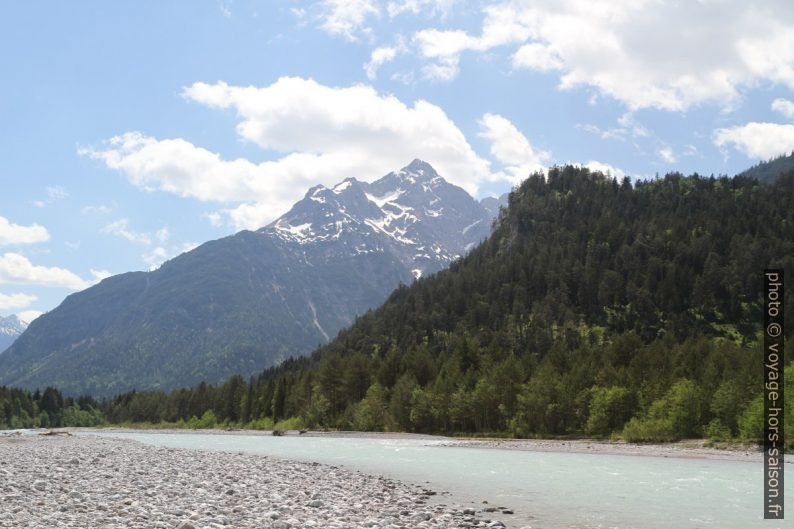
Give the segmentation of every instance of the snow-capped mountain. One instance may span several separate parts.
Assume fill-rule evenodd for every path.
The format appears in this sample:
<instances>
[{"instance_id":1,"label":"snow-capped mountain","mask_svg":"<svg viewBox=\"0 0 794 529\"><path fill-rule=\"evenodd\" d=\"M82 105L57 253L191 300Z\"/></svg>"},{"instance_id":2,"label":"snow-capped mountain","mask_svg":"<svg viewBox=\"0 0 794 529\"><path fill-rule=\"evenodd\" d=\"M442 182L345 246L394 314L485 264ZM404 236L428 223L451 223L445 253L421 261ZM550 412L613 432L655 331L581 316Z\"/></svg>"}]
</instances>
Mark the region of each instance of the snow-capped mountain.
<instances>
[{"instance_id":1,"label":"snow-capped mountain","mask_svg":"<svg viewBox=\"0 0 794 529\"><path fill-rule=\"evenodd\" d=\"M7 348L23 333L27 326L25 323L18 319L16 315L10 315L12 316L4 317L0 316L0 355Z\"/></svg>"},{"instance_id":2,"label":"snow-capped mountain","mask_svg":"<svg viewBox=\"0 0 794 529\"><path fill-rule=\"evenodd\" d=\"M350 177L332 188L319 185L310 189L302 200L295 204L290 211L259 232L301 246L314 246L333 242L333 252L347 252L354 255L369 253L391 253L416 277L432 273L459 257L489 234L492 215L462 189L447 182L428 164L415 159L411 164L397 172L393 172L372 183L361 182Z\"/></svg>"},{"instance_id":3,"label":"snow-capped mountain","mask_svg":"<svg viewBox=\"0 0 794 529\"><path fill-rule=\"evenodd\" d=\"M67 298L59 307L37 318L0 358L0 384L22 387L56 386L70 394L87 393L109 395L133 389L165 389L196 384L201 381L218 382L238 373L248 377L291 356L305 355L355 321L356 316L381 304L400 283L407 283L441 269L489 234L492 214L462 189L445 181L426 162L416 161L371 183L347 179L330 188L315 186L282 217L256 232L246 231L204 244L163 264L158 270L120 274Z\"/></svg>"}]
</instances>

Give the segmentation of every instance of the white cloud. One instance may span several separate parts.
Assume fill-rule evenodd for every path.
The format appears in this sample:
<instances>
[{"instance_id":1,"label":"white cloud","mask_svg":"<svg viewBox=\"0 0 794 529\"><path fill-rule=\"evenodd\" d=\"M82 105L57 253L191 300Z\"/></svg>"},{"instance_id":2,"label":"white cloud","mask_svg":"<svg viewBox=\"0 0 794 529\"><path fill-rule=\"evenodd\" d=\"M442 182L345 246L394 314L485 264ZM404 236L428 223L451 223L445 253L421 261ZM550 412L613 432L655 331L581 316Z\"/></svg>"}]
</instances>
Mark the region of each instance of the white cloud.
<instances>
[{"instance_id":1,"label":"white cloud","mask_svg":"<svg viewBox=\"0 0 794 529\"><path fill-rule=\"evenodd\" d=\"M618 127L603 128L593 124L577 124L576 127L589 133L594 134L605 140L610 139L625 141L630 138L642 138L650 136L649 130L639 123L638 123L631 112L627 112L618 118Z\"/></svg>"},{"instance_id":2,"label":"white cloud","mask_svg":"<svg viewBox=\"0 0 794 529\"><path fill-rule=\"evenodd\" d=\"M183 253L188 252L198 247L199 243L193 241L189 241L182 244L179 253Z\"/></svg>"},{"instance_id":3,"label":"white cloud","mask_svg":"<svg viewBox=\"0 0 794 529\"><path fill-rule=\"evenodd\" d=\"M398 47L379 47L372 51L370 61L364 65L364 69L368 78L373 81L377 76L378 69L384 64L393 60L396 56L398 51Z\"/></svg>"},{"instance_id":4,"label":"white cloud","mask_svg":"<svg viewBox=\"0 0 794 529\"><path fill-rule=\"evenodd\" d=\"M159 246L154 248L143 256L144 261L148 264L150 271L158 268L166 261L181 254L189 251L200 245L198 243L190 241L182 244L178 247L172 247L170 251L163 246Z\"/></svg>"},{"instance_id":5,"label":"white cloud","mask_svg":"<svg viewBox=\"0 0 794 529\"><path fill-rule=\"evenodd\" d=\"M551 159L551 153L535 149L524 135L507 119L499 115L489 113L484 115L480 121L482 129L479 135L491 142L490 151L493 156L505 166L505 172L504 179L516 184L523 180L531 173L542 169L545 164Z\"/></svg>"},{"instance_id":6,"label":"white cloud","mask_svg":"<svg viewBox=\"0 0 794 529\"><path fill-rule=\"evenodd\" d=\"M25 311L21 311L16 314L18 319L22 322L28 325L37 318L43 314L43 311L34 310L29 310Z\"/></svg>"},{"instance_id":7,"label":"white cloud","mask_svg":"<svg viewBox=\"0 0 794 529\"><path fill-rule=\"evenodd\" d=\"M787 154L794 151L794 125L759 122L752 122L744 125L718 129L714 131L713 140L716 146L723 148L730 145L752 158L770 159L777 156Z\"/></svg>"},{"instance_id":8,"label":"white cloud","mask_svg":"<svg viewBox=\"0 0 794 529\"><path fill-rule=\"evenodd\" d=\"M15 224L4 217L0 216L0 246L5 245L33 244L34 243L45 242L49 240L50 236L46 228L37 224L27 226Z\"/></svg>"},{"instance_id":9,"label":"white cloud","mask_svg":"<svg viewBox=\"0 0 794 529\"><path fill-rule=\"evenodd\" d=\"M388 1L386 9L390 17L395 17L404 13L408 13L417 15L424 11L429 12L430 15L439 15L443 18L449 14L458 0L404 0L400 1Z\"/></svg>"},{"instance_id":10,"label":"white cloud","mask_svg":"<svg viewBox=\"0 0 794 529\"><path fill-rule=\"evenodd\" d=\"M564 63L552 48L536 42L527 44L520 47L513 56L512 61L514 68L525 68L546 71L562 69Z\"/></svg>"},{"instance_id":11,"label":"white cloud","mask_svg":"<svg viewBox=\"0 0 794 529\"><path fill-rule=\"evenodd\" d=\"M93 283L97 283L104 279L113 275L110 271L104 269L100 270L90 269L91 274L94 279Z\"/></svg>"},{"instance_id":12,"label":"white cloud","mask_svg":"<svg viewBox=\"0 0 794 529\"><path fill-rule=\"evenodd\" d=\"M772 110L776 111L780 113L784 116L788 118L794 119L794 101L778 98L773 101L771 105Z\"/></svg>"},{"instance_id":13,"label":"white cloud","mask_svg":"<svg viewBox=\"0 0 794 529\"><path fill-rule=\"evenodd\" d=\"M90 283L82 279L71 271L57 267L49 267L34 265L23 255L16 253L6 253L0 257L0 284L28 284L52 287L60 287L75 290L81 290L88 287Z\"/></svg>"},{"instance_id":14,"label":"white cloud","mask_svg":"<svg viewBox=\"0 0 794 529\"><path fill-rule=\"evenodd\" d=\"M283 78L264 88L230 86L223 82L212 84L196 83L183 90L184 97L214 108L234 108L241 119L236 129L241 137L267 150L285 153L281 158L256 164L244 159L224 160L219 155L180 139L158 139L131 132L112 138L105 146L79 151L124 173L131 183L146 190L159 190L204 201L224 203L228 207L216 213L231 219L237 228L257 229L285 211L310 187L319 183L330 186L350 176L368 181L403 166L416 157L430 163L448 180L475 195L481 182L511 177L502 173L491 173L489 162L476 154L461 131L440 107L423 100L407 105L392 95L380 95L373 87L361 85L340 88L321 85L311 79Z\"/></svg>"},{"instance_id":15,"label":"white cloud","mask_svg":"<svg viewBox=\"0 0 794 529\"><path fill-rule=\"evenodd\" d=\"M36 200L32 201L33 205L40 208L43 208L52 203L56 201L62 200L70 196L65 187L58 185L54 186L50 186L46 187L47 200Z\"/></svg>"},{"instance_id":16,"label":"white cloud","mask_svg":"<svg viewBox=\"0 0 794 529\"><path fill-rule=\"evenodd\" d=\"M567 89L582 86L591 87L622 102L631 109L650 108L680 111L702 102L714 102L728 109L740 103L742 89L754 87L761 82L778 83L794 89L794 3L784 0L766 1L763 7L740 0L678 2L659 0L579 0L531 1L510 0L484 7L482 27L479 37L459 30L424 29L414 36L422 56L449 67L443 70L452 76L450 65L458 65L459 55L467 51L485 52L500 46L519 46L512 49L514 67L560 72L560 88Z\"/></svg>"},{"instance_id":17,"label":"white cloud","mask_svg":"<svg viewBox=\"0 0 794 529\"><path fill-rule=\"evenodd\" d=\"M350 41L357 41L360 33L367 34L371 33L371 29L366 26L369 16L381 16L377 0L321 0L322 11L319 17L322 21L321 28L333 35L338 36Z\"/></svg>"},{"instance_id":18,"label":"white cloud","mask_svg":"<svg viewBox=\"0 0 794 529\"><path fill-rule=\"evenodd\" d=\"M109 206L103 205L99 205L97 206L86 206L81 209L81 214L85 215L94 214L108 214L112 212L113 208Z\"/></svg>"},{"instance_id":19,"label":"white cloud","mask_svg":"<svg viewBox=\"0 0 794 529\"><path fill-rule=\"evenodd\" d=\"M144 261L149 265L149 270L154 270L158 268L167 258L168 254L165 248L161 246L159 246L146 253L143 257Z\"/></svg>"},{"instance_id":20,"label":"white cloud","mask_svg":"<svg viewBox=\"0 0 794 529\"><path fill-rule=\"evenodd\" d=\"M221 214L217 212L211 212L201 215L206 218L213 227L220 227L223 223Z\"/></svg>"},{"instance_id":21,"label":"white cloud","mask_svg":"<svg viewBox=\"0 0 794 529\"><path fill-rule=\"evenodd\" d=\"M4 294L0 293L0 310L6 311L7 310L25 308L29 306L38 299L36 295L30 295L22 293L8 294Z\"/></svg>"},{"instance_id":22,"label":"white cloud","mask_svg":"<svg viewBox=\"0 0 794 529\"><path fill-rule=\"evenodd\" d=\"M618 179L621 179L626 176L626 173L621 169L612 165L594 160L592 160L580 165L586 167L592 171L599 172L605 175L614 177Z\"/></svg>"},{"instance_id":23,"label":"white cloud","mask_svg":"<svg viewBox=\"0 0 794 529\"><path fill-rule=\"evenodd\" d=\"M162 227L155 233L155 237L159 242L164 243L168 241L170 234L170 233L167 227Z\"/></svg>"},{"instance_id":24,"label":"white cloud","mask_svg":"<svg viewBox=\"0 0 794 529\"><path fill-rule=\"evenodd\" d=\"M422 56L437 62L424 68L425 76L440 80L450 80L457 76L460 56L464 51L487 51L495 47L524 42L530 37L530 29L521 20L520 11L508 3L484 7L485 18L480 36L472 36L461 30L440 30L432 28L419 31L412 37Z\"/></svg>"},{"instance_id":25,"label":"white cloud","mask_svg":"<svg viewBox=\"0 0 794 529\"><path fill-rule=\"evenodd\" d=\"M667 163L674 163L678 160L672 148L665 146L659 149L658 149L657 153L660 158Z\"/></svg>"},{"instance_id":26,"label":"white cloud","mask_svg":"<svg viewBox=\"0 0 794 529\"><path fill-rule=\"evenodd\" d=\"M436 62L424 68L425 76L434 79L448 81L457 77L461 53L468 51L476 51L483 52L499 46L524 42L530 37L530 29L522 22L519 9L505 2L505 4L488 6L483 9L485 17L480 35L475 37L461 30L440 30L433 28L421 30L414 34L413 41L422 56Z\"/></svg>"},{"instance_id":27,"label":"white cloud","mask_svg":"<svg viewBox=\"0 0 794 529\"><path fill-rule=\"evenodd\" d=\"M131 242L147 245L151 244L152 240L151 236L149 234L132 230L129 226L129 220L125 218L121 218L105 226L102 230L102 232L124 238L125 239Z\"/></svg>"}]
</instances>

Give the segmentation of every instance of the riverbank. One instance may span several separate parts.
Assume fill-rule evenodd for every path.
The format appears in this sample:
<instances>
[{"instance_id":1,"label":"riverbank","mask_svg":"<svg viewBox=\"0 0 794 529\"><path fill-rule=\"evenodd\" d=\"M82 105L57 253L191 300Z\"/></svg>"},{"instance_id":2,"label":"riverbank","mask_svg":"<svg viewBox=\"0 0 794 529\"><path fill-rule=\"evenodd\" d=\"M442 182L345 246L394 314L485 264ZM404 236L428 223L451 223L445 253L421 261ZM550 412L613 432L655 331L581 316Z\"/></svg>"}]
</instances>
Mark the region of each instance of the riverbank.
<instances>
[{"instance_id":1,"label":"riverbank","mask_svg":"<svg viewBox=\"0 0 794 529\"><path fill-rule=\"evenodd\" d=\"M57 435L0 435L0 527L19 529L44 527L85 528L219 529L306 528L401 528L502 527L494 513L475 513L474 509L445 503L445 497L423 487L330 465L290 461L259 455L156 447L128 440L63 434Z\"/></svg>"},{"instance_id":2,"label":"riverbank","mask_svg":"<svg viewBox=\"0 0 794 529\"><path fill-rule=\"evenodd\" d=\"M279 432L285 436L349 438L396 439L413 439L424 440L436 446L462 447L545 452L596 454L696 459L708 459L755 462L763 461L761 447L754 445L730 444L716 445L712 442L704 439L687 440L669 443L630 443L622 441L610 441L591 439L574 439L568 440L546 439L463 438L399 432L311 431L304 432L294 431ZM106 428L72 428L67 430L78 432L107 432L134 433L144 431L152 433L196 433L214 435L253 435L272 436L274 432L257 430L226 430L142 429L110 427ZM792 461L787 456L787 463Z\"/></svg>"}]
</instances>

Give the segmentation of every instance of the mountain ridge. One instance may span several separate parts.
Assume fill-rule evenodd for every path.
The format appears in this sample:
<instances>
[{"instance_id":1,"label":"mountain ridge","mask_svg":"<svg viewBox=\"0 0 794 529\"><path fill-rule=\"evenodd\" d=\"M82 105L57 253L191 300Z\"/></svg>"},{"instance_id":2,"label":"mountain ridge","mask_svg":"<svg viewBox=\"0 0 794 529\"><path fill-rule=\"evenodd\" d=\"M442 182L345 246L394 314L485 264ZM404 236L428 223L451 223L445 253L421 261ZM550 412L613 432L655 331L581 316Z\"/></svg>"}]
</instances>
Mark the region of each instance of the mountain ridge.
<instances>
[{"instance_id":1,"label":"mountain ridge","mask_svg":"<svg viewBox=\"0 0 794 529\"><path fill-rule=\"evenodd\" d=\"M205 381L217 382L237 373L252 374L292 356L305 354L325 342L367 310L380 304L395 287L442 269L488 235L491 221L489 212L463 190L447 182L426 162L418 160L369 184L349 178L332 187L314 186L286 213L261 230L241 232L206 243L167 262L154 271L118 274L82 292L72 294L57 308L38 318L0 359L0 383L29 388L55 385L68 394L86 392L103 396L133 389L166 389Z\"/></svg>"},{"instance_id":2,"label":"mountain ridge","mask_svg":"<svg viewBox=\"0 0 794 529\"><path fill-rule=\"evenodd\" d=\"M0 316L0 355L22 334L27 327L27 324L19 319L16 315L11 315L7 317Z\"/></svg>"}]
</instances>

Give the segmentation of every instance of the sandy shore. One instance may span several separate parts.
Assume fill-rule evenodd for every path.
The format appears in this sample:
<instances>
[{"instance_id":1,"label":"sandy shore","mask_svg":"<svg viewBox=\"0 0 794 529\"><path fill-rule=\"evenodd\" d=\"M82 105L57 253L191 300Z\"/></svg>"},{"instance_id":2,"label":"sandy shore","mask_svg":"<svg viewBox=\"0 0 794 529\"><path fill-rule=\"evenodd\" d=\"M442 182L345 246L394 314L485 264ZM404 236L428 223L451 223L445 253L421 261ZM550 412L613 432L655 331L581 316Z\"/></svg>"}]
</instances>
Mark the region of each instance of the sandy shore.
<instances>
[{"instance_id":1,"label":"sandy shore","mask_svg":"<svg viewBox=\"0 0 794 529\"><path fill-rule=\"evenodd\" d=\"M443 503L446 499L423 487L328 465L288 461L256 455L154 447L129 440L65 435L5 435L0 435L0 527L9 529L58 528L236 529L353 528L387 529L473 527L501 528L503 523L474 509Z\"/></svg>"}]
</instances>

